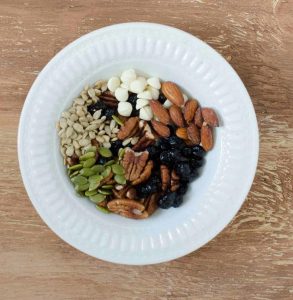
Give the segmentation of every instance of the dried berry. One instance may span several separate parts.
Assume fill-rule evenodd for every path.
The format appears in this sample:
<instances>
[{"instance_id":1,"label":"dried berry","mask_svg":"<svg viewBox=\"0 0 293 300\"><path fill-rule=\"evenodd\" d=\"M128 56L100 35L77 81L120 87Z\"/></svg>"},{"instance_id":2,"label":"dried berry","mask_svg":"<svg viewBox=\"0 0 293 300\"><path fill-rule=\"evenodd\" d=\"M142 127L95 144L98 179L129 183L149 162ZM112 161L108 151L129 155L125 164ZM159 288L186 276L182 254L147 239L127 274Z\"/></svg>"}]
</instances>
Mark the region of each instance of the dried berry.
<instances>
[{"instance_id":1,"label":"dried berry","mask_svg":"<svg viewBox=\"0 0 293 300\"><path fill-rule=\"evenodd\" d=\"M104 102L100 101L97 102L92 104L88 106L87 107L87 111L92 115L98 110L99 110L103 109L102 110L106 109L106 106Z\"/></svg>"},{"instance_id":2,"label":"dried berry","mask_svg":"<svg viewBox=\"0 0 293 300\"><path fill-rule=\"evenodd\" d=\"M103 115L107 117L106 118L107 120L111 120L113 115L115 114L116 110L112 108L106 107L108 108L103 109Z\"/></svg>"},{"instance_id":3,"label":"dried berry","mask_svg":"<svg viewBox=\"0 0 293 300\"><path fill-rule=\"evenodd\" d=\"M181 152L183 156L184 155L186 157L191 157L192 153L193 155L192 148L190 147L184 147Z\"/></svg>"},{"instance_id":4,"label":"dried berry","mask_svg":"<svg viewBox=\"0 0 293 300\"><path fill-rule=\"evenodd\" d=\"M189 180L190 172L191 172L190 168L189 163L185 162L183 162L175 164L174 168L176 172L176 173L181 179L185 180Z\"/></svg>"},{"instance_id":5,"label":"dried berry","mask_svg":"<svg viewBox=\"0 0 293 300\"><path fill-rule=\"evenodd\" d=\"M155 146L150 146L145 149L149 152L149 157L152 159L157 159L155 158L159 155L160 149Z\"/></svg>"},{"instance_id":6,"label":"dried berry","mask_svg":"<svg viewBox=\"0 0 293 300\"><path fill-rule=\"evenodd\" d=\"M163 209L167 209L173 206L174 202L176 199L177 194L174 192L170 193L168 193L164 195L161 196L158 201L158 206Z\"/></svg>"},{"instance_id":7,"label":"dried berry","mask_svg":"<svg viewBox=\"0 0 293 300\"><path fill-rule=\"evenodd\" d=\"M163 95L165 94L160 93L158 100L161 104L165 104L163 103L168 99Z\"/></svg>"},{"instance_id":8,"label":"dried berry","mask_svg":"<svg viewBox=\"0 0 293 300\"><path fill-rule=\"evenodd\" d=\"M181 196L177 195L177 196L173 202L173 205L171 205L175 208L179 207L183 202L183 196Z\"/></svg>"},{"instance_id":9,"label":"dried berry","mask_svg":"<svg viewBox=\"0 0 293 300\"><path fill-rule=\"evenodd\" d=\"M139 110L136 109L137 95L138 94L133 93L132 95L131 93L128 99L128 101L132 106L132 111L131 115L134 116L138 116L139 114Z\"/></svg>"},{"instance_id":10,"label":"dried berry","mask_svg":"<svg viewBox=\"0 0 293 300\"><path fill-rule=\"evenodd\" d=\"M204 149L199 145L196 145L191 148L192 152L192 156L193 155L197 157L203 157L206 153Z\"/></svg>"},{"instance_id":11,"label":"dried berry","mask_svg":"<svg viewBox=\"0 0 293 300\"><path fill-rule=\"evenodd\" d=\"M187 192L188 188L188 184L185 182L181 182L180 186L177 191L177 194L180 196L182 196Z\"/></svg>"},{"instance_id":12,"label":"dried berry","mask_svg":"<svg viewBox=\"0 0 293 300\"><path fill-rule=\"evenodd\" d=\"M115 140L117 141L113 141L111 144L111 148L110 148L113 154L113 155L117 156L118 154L119 149L122 148L122 141L120 140Z\"/></svg>"},{"instance_id":13,"label":"dried berry","mask_svg":"<svg viewBox=\"0 0 293 300\"><path fill-rule=\"evenodd\" d=\"M184 141L176 136L171 136L167 139L169 144L172 148L176 148L179 149L183 148L185 144Z\"/></svg>"}]
</instances>

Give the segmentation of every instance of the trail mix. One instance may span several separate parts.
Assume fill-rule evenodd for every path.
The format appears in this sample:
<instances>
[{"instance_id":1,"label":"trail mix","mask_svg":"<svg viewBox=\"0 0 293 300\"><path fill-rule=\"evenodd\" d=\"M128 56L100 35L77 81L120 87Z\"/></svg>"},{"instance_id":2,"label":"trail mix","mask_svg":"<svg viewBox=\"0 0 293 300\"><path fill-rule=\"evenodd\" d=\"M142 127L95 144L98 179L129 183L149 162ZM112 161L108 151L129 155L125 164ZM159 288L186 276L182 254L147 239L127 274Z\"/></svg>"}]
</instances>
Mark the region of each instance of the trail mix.
<instances>
[{"instance_id":1,"label":"trail mix","mask_svg":"<svg viewBox=\"0 0 293 300\"><path fill-rule=\"evenodd\" d=\"M68 175L78 193L96 204L97 208L106 213L112 212L133 219L143 219L152 215L157 208L179 207L188 188L188 184L198 176L198 169L204 164L204 156L213 146L213 128L219 126L218 117L212 108L201 108L197 100L188 98L174 82L165 82L161 83L159 79L154 77L148 79L137 75L134 69L123 71L120 77L113 77L106 81L98 81L92 86L87 86L73 102L70 108L63 112L57 126L58 133L61 141L61 152L67 169Z\"/></svg>"}]
</instances>

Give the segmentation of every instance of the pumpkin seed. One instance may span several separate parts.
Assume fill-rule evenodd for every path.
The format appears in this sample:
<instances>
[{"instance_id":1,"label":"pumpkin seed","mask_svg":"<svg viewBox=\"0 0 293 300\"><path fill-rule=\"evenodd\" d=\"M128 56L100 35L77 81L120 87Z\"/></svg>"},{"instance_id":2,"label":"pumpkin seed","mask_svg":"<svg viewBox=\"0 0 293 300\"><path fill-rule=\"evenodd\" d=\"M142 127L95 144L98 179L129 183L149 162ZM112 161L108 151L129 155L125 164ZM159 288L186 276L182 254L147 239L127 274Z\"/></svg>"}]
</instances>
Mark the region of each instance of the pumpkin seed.
<instances>
[{"instance_id":1,"label":"pumpkin seed","mask_svg":"<svg viewBox=\"0 0 293 300\"><path fill-rule=\"evenodd\" d=\"M105 168L107 166L113 165L115 162L115 160L111 160L107 162L104 164Z\"/></svg>"},{"instance_id":2,"label":"pumpkin seed","mask_svg":"<svg viewBox=\"0 0 293 300\"><path fill-rule=\"evenodd\" d=\"M89 183L85 183L87 184L76 184L75 186L75 190L79 192L85 191L88 190L89 186Z\"/></svg>"},{"instance_id":3,"label":"pumpkin seed","mask_svg":"<svg viewBox=\"0 0 293 300\"><path fill-rule=\"evenodd\" d=\"M104 189L98 189L98 192L103 195L111 195L112 194L112 190Z\"/></svg>"},{"instance_id":4,"label":"pumpkin seed","mask_svg":"<svg viewBox=\"0 0 293 300\"><path fill-rule=\"evenodd\" d=\"M124 169L121 165L117 164L113 164L112 167L111 165L113 173L119 175L123 175L125 173Z\"/></svg>"},{"instance_id":5,"label":"pumpkin seed","mask_svg":"<svg viewBox=\"0 0 293 300\"><path fill-rule=\"evenodd\" d=\"M89 197L97 194L97 190L93 190L91 191L87 191L85 192L85 196Z\"/></svg>"},{"instance_id":6,"label":"pumpkin seed","mask_svg":"<svg viewBox=\"0 0 293 300\"><path fill-rule=\"evenodd\" d=\"M110 212L108 209L100 206L96 205L96 208L100 211L104 213L109 214Z\"/></svg>"},{"instance_id":7,"label":"pumpkin seed","mask_svg":"<svg viewBox=\"0 0 293 300\"><path fill-rule=\"evenodd\" d=\"M86 160L90 158L94 158L96 155L96 153L94 152L88 152L83 155L79 157L80 161L82 161Z\"/></svg>"},{"instance_id":8,"label":"pumpkin seed","mask_svg":"<svg viewBox=\"0 0 293 300\"><path fill-rule=\"evenodd\" d=\"M95 174L95 172L90 168L82 168L84 169L80 170L80 174L86 177L89 177Z\"/></svg>"},{"instance_id":9,"label":"pumpkin seed","mask_svg":"<svg viewBox=\"0 0 293 300\"><path fill-rule=\"evenodd\" d=\"M102 189L113 189L114 186L112 185L104 185L103 184Z\"/></svg>"},{"instance_id":10,"label":"pumpkin seed","mask_svg":"<svg viewBox=\"0 0 293 300\"><path fill-rule=\"evenodd\" d=\"M125 153L125 148L120 148L118 152L118 155L119 159L122 159Z\"/></svg>"},{"instance_id":11,"label":"pumpkin seed","mask_svg":"<svg viewBox=\"0 0 293 300\"><path fill-rule=\"evenodd\" d=\"M89 168L91 167L95 164L96 160L95 158L91 158L87 159L87 160L83 162L83 167L85 168Z\"/></svg>"},{"instance_id":12,"label":"pumpkin seed","mask_svg":"<svg viewBox=\"0 0 293 300\"><path fill-rule=\"evenodd\" d=\"M70 173L70 178L72 178L78 175L79 174L79 170L76 171L71 174Z\"/></svg>"},{"instance_id":13,"label":"pumpkin seed","mask_svg":"<svg viewBox=\"0 0 293 300\"><path fill-rule=\"evenodd\" d=\"M74 165L68 168L68 170L72 170L70 171L82 169L82 164L77 164L75 165Z\"/></svg>"},{"instance_id":14,"label":"pumpkin seed","mask_svg":"<svg viewBox=\"0 0 293 300\"><path fill-rule=\"evenodd\" d=\"M91 170L93 170L95 174L103 172L105 168L104 167L103 165L97 164L99 165L95 165L91 167Z\"/></svg>"},{"instance_id":15,"label":"pumpkin seed","mask_svg":"<svg viewBox=\"0 0 293 300\"><path fill-rule=\"evenodd\" d=\"M92 175L94 176L90 176L89 179L90 182L99 182L104 178L100 175Z\"/></svg>"},{"instance_id":16,"label":"pumpkin seed","mask_svg":"<svg viewBox=\"0 0 293 300\"><path fill-rule=\"evenodd\" d=\"M92 152L96 152L97 150L96 146L91 146L85 150L85 153Z\"/></svg>"},{"instance_id":17,"label":"pumpkin seed","mask_svg":"<svg viewBox=\"0 0 293 300\"><path fill-rule=\"evenodd\" d=\"M115 175L114 179L117 183L122 184L126 184L126 179L124 175Z\"/></svg>"},{"instance_id":18,"label":"pumpkin seed","mask_svg":"<svg viewBox=\"0 0 293 300\"><path fill-rule=\"evenodd\" d=\"M108 150L110 149L104 147L100 147L98 150L99 154L102 156L107 158L112 156L112 154L111 150Z\"/></svg>"},{"instance_id":19,"label":"pumpkin seed","mask_svg":"<svg viewBox=\"0 0 293 300\"><path fill-rule=\"evenodd\" d=\"M88 181L86 177L79 175L77 176L73 178L72 177L72 182L73 180L74 184L79 185L83 185L87 183Z\"/></svg>"},{"instance_id":20,"label":"pumpkin seed","mask_svg":"<svg viewBox=\"0 0 293 300\"><path fill-rule=\"evenodd\" d=\"M116 116L114 115L112 115L112 119L118 124L122 126L124 124L123 121Z\"/></svg>"},{"instance_id":21,"label":"pumpkin seed","mask_svg":"<svg viewBox=\"0 0 293 300\"><path fill-rule=\"evenodd\" d=\"M111 167L109 166L107 166L105 170L100 174L105 178L109 176L111 172Z\"/></svg>"},{"instance_id":22,"label":"pumpkin seed","mask_svg":"<svg viewBox=\"0 0 293 300\"><path fill-rule=\"evenodd\" d=\"M90 181L88 190L91 191L95 190L99 187L100 183L100 181Z\"/></svg>"},{"instance_id":23,"label":"pumpkin seed","mask_svg":"<svg viewBox=\"0 0 293 300\"><path fill-rule=\"evenodd\" d=\"M97 195L93 195L89 197L91 201L95 203L99 203L105 200L106 196L107 195L99 194L95 194Z\"/></svg>"}]
</instances>

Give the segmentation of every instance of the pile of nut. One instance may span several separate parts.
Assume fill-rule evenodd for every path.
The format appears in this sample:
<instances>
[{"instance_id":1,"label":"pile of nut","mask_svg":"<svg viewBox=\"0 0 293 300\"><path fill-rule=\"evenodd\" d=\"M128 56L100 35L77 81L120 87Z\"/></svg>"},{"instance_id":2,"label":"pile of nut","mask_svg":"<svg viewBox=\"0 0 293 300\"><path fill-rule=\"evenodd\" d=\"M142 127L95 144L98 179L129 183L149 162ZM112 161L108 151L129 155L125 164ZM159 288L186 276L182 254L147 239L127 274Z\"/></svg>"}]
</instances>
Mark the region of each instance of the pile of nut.
<instances>
[{"instance_id":1,"label":"pile of nut","mask_svg":"<svg viewBox=\"0 0 293 300\"><path fill-rule=\"evenodd\" d=\"M177 207L182 204L184 195L187 191L189 183L198 176L198 169L203 166L205 153L213 148L213 128L219 126L218 117L212 108L201 108L197 100L188 98L174 82L161 82L157 77L145 78L137 75L134 69L123 71L120 77L113 77L107 81L99 81L92 87L87 86L69 109L63 113L57 125L58 133L61 138L61 152L68 170L68 175L78 193L95 203L97 208L105 212L112 212L132 219L143 219L149 217L158 207L163 208Z\"/></svg>"}]
</instances>

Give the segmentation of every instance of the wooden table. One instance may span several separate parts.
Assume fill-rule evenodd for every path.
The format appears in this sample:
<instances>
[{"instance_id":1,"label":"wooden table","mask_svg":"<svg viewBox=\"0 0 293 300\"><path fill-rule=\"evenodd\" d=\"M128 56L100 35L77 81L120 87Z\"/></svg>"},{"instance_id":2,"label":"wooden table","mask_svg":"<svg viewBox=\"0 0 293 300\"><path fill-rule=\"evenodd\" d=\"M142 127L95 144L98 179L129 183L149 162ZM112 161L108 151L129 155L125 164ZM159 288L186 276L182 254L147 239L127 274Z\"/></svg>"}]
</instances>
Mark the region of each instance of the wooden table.
<instances>
[{"instance_id":1,"label":"wooden table","mask_svg":"<svg viewBox=\"0 0 293 300\"><path fill-rule=\"evenodd\" d=\"M293 2L289 0L254 0L232 1L202 0L136 1L132 0L110 1L74 1L0 0L0 159L2 168L0 183L0 299L9 299L293 299L293 206L292 202L293 118L293 60ZM140 267L117 265L97 260L79 252L60 240L42 221L30 203L22 183L18 168L16 140L19 115L28 90L39 72L56 53L71 41L92 30L111 24L129 21L149 21L172 25L198 36L224 55L236 70L244 82L252 98L256 110L260 132L260 157L256 177L250 193L243 207L228 227L212 241L197 251L175 261L157 265Z\"/></svg>"}]
</instances>

